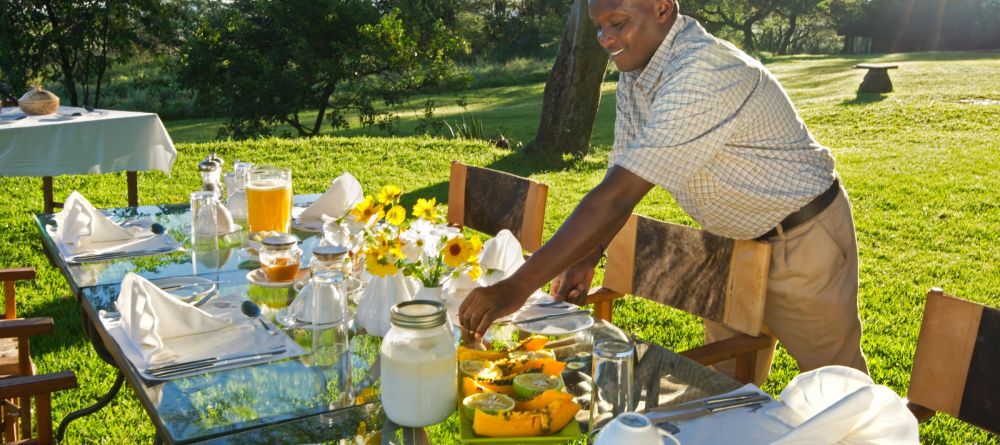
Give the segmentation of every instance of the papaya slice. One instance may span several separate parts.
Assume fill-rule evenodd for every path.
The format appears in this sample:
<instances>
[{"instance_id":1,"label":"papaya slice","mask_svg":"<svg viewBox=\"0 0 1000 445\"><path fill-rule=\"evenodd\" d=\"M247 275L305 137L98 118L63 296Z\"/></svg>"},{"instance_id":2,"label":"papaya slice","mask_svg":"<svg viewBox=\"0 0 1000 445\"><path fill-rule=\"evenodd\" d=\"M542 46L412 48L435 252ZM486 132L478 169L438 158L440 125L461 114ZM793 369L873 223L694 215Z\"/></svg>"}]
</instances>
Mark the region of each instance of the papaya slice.
<instances>
[{"instance_id":1,"label":"papaya slice","mask_svg":"<svg viewBox=\"0 0 1000 445\"><path fill-rule=\"evenodd\" d=\"M524 340L521 341L515 350L534 351L542 350L548 341L548 338L544 336L538 335L533 335Z\"/></svg>"},{"instance_id":2,"label":"papaya slice","mask_svg":"<svg viewBox=\"0 0 1000 445\"><path fill-rule=\"evenodd\" d=\"M467 397L474 394L482 392L496 392L510 396L514 396L515 393L512 385L496 385L483 381L479 381L469 377L463 377L462 381L463 397Z\"/></svg>"},{"instance_id":3,"label":"papaya slice","mask_svg":"<svg viewBox=\"0 0 1000 445\"><path fill-rule=\"evenodd\" d=\"M547 390L535 397L525 401L521 401L516 404L515 410L520 411L525 411L540 410L544 409L554 402L568 402L572 400L572 395L568 393L557 390Z\"/></svg>"},{"instance_id":4,"label":"papaya slice","mask_svg":"<svg viewBox=\"0 0 1000 445\"><path fill-rule=\"evenodd\" d=\"M581 406L571 401L554 401L541 410L525 411L512 411L495 415L488 414L480 410L476 410L473 417L473 431L480 436L496 437L534 436L551 434L559 431L572 421Z\"/></svg>"},{"instance_id":5,"label":"papaya slice","mask_svg":"<svg viewBox=\"0 0 1000 445\"><path fill-rule=\"evenodd\" d=\"M508 354L507 352L499 351L490 351L474 349L459 345L457 351L458 361L467 360L487 360L492 361L507 358Z\"/></svg>"}]
</instances>

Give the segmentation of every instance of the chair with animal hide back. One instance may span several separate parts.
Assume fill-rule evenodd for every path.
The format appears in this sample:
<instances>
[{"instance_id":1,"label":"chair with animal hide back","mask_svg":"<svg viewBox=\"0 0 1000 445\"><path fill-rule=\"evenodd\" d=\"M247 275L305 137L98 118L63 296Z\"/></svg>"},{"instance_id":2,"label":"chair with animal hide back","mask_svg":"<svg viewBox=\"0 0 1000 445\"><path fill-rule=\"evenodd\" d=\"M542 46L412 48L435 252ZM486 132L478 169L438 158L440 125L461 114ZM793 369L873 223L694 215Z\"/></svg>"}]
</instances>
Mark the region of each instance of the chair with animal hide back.
<instances>
[{"instance_id":1,"label":"chair with animal hide back","mask_svg":"<svg viewBox=\"0 0 1000 445\"><path fill-rule=\"evenodd\" d=\"M762 331L767 278L770 262L770 243L749 240L734 240L689 227L663 222L634 213L608 247L606 268L602 286L592 291L585 302L595 304L595 316L611 322L613 301L628 294L649 299L724 325L741 334L685 351L681 354L706 366L736 358L735 379L752 383L758 351L773 347L775 339Z\"/></svg>"}]
</instances>

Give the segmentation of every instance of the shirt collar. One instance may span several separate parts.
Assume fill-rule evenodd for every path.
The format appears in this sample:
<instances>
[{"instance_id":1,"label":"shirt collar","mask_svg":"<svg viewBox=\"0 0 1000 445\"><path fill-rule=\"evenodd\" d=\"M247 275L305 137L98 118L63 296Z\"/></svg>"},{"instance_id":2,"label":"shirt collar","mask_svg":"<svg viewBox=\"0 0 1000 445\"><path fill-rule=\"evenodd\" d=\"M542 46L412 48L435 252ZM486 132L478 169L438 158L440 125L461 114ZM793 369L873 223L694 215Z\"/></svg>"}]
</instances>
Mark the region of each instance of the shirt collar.
<instances>
[{"instance_id":1,"label":"shirt collar","mask_svg":"<svg viewBox=\"0 0 1000 445\"><path fill-rule=\"evenodd\" d=\"M688 20L686 16L678 14L676 20L645 68L638 75L636 79L638 86L642 88L647 95L651 93L657 82L660 78L666 65L670 58L670 54L673 42L680 31L687 26Z\"/></svg>"}]
</instances>

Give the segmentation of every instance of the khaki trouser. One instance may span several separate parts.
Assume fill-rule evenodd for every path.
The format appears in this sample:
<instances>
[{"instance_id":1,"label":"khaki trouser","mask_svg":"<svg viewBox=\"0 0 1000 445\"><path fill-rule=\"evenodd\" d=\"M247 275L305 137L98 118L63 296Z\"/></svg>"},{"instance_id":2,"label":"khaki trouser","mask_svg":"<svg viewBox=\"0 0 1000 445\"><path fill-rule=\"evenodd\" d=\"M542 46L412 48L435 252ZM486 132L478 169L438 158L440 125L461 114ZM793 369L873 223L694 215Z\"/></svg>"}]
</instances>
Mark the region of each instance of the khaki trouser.
<instances>
[{"instance_id":1,"label":"khaki trouser","mask_svg":"<svg viewBox=\"0 0 1000 445\"><path fill-rule=\"evenodd\" d=\"M862 330L857 308L858 280L857 245L850 204L845 191L842 187L837 197L827 208L807 222L787 232L778 227L778 234L771 239L772 250L764 318L765 328L781 342L797 362L801 372L828 365L842 365L855 368L867 373L867 366L860 344ZM766 380L774 354L773 347L758 354L754 383L759 386ZM729 337L737 333L720 324L706 320L706 343ZM731 360L714 366L718 370L732 376L736 364Z\"/></svg>"}]
</instances>

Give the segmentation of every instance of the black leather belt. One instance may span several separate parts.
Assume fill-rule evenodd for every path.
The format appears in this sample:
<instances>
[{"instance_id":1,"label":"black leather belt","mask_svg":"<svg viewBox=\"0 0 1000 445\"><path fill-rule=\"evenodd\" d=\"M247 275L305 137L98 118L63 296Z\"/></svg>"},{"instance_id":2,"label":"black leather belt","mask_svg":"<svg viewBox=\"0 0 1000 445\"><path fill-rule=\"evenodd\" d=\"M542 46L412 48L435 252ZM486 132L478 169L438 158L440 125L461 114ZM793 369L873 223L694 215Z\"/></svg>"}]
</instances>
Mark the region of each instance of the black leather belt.
<instances>
[{"instance_id":1,"label":"black leather belt","mask_svg":"<svg viewBox=\"0 0 1000 445\"><path fill-rule=\"evenodd\" d=\"M806 222L827 208L834 200L837 196L840 190L839 179L835 178L830 187L799 210L791 214L781 221L780 225L784 233ZM765 240L777 235L777 228L773 228L755 240Z\"/></svg>"}]
</instances>

